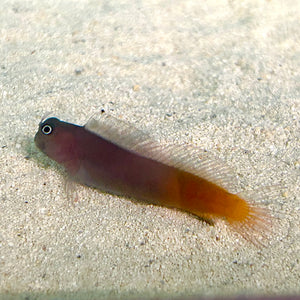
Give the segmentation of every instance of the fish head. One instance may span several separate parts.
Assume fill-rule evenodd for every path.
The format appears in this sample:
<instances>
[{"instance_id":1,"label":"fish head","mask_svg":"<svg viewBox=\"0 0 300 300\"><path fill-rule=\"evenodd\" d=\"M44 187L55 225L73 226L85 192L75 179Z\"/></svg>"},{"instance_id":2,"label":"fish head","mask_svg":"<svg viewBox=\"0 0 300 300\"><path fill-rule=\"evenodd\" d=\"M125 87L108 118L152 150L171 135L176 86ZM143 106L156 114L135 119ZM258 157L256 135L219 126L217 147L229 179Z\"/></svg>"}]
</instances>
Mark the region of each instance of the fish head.
<instances>
[{"instance_id":1,"label":"fish head","mask_svg":"<svg viewBox=\"0 0 300 300\"><path fill-rule=\"evenodd\" d=\"M38 131L35 136L34 141L37 147L44 153L49 157L59 163L63 163L70 160L74 155L74 149L77 147L74 147L75 142L74 129L70 123L63 122L56 118L52 117L47 119L40 122Z\"/></svg>"}]
</instances>

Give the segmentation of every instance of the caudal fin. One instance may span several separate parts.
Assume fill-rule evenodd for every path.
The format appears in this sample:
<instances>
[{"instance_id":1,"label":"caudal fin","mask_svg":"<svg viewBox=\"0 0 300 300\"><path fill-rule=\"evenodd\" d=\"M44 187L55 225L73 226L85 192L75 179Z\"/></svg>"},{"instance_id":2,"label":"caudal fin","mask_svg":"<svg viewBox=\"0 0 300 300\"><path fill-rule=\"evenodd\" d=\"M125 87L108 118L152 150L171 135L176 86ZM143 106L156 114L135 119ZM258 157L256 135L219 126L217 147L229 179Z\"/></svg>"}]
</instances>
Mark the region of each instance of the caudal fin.
<instances>
[{"instance_id":1,"label":"caudal fin","mask_svg":"<svg viewBox=\"0 0 300 300\"><path fill-rule=\"evenodd\" d=\"M282 211L282 207L276 207L276 203L281 201L277 200L282 198L282 191L284 187L280 186L270 186L268 187L263 187L257 190L250 191L237 194L236 196L244 201L245 204L244 209L245 216L243 220L239 220L228 218L227 219L233 230L240 234L244 239L258 246L267 246L271 244L276 240L280 240L285 236L288 229L287 215ZM255 202L252 200L255 199Z\"/></svg>"},{"instance_id":2,"label":"caudal fin","mask_svg":"<svg viewBox=\"0 0 300 300\"><path fill-rule=\"evenodd\" d=\"M274 229L273 227L274 219L266 208L256 207L247 203L248 207L247 208L248 212L246 217L242 220L237 221L232 219L227 220L230 225L234 231L241 235L244 239L252 243L257 246L268 246L274 234Z\"/></svg>"}]
</instances>

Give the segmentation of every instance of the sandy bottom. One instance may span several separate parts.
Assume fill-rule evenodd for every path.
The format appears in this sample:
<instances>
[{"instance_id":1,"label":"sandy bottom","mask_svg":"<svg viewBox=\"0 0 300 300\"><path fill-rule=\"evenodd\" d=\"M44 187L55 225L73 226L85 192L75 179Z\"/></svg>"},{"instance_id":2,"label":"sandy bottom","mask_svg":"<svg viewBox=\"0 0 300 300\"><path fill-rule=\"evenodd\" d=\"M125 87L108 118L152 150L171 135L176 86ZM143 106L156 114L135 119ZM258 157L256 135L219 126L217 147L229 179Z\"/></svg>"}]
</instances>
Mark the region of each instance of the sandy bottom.
<instances>
[{"instance_id":1,"label":"sandy bottom","mask_svg":"<svg viewBox=\"0 0 300 300\"><path fill-rule=\"evenodd\" d=\"M0 170L1 181L0 214L0 299L17 296L21 299L85 299L145 297L266 295L300 294L300 192L299 169L300 129L299 64L300 16L299 1L207 1L56 1L34 1L2 1L0 12L0 95L1 99ZM159 138L163 148L166 142L191 144L225 161L237 176L239 191L255 190L253 200L268 208L275 217L275 235L271 238L269 247L256 247L240 238L222 220L211 226L183 212L149 205L140 205L126 199L84 187L72 187L80 200L72 206L65 189L66 177L62 168L38 151L33 141L41 117L47 112L52 112L63 120L82 125L102 109ZM275 196L263 186L277 187Z\"/></svg>"}]
</instances>

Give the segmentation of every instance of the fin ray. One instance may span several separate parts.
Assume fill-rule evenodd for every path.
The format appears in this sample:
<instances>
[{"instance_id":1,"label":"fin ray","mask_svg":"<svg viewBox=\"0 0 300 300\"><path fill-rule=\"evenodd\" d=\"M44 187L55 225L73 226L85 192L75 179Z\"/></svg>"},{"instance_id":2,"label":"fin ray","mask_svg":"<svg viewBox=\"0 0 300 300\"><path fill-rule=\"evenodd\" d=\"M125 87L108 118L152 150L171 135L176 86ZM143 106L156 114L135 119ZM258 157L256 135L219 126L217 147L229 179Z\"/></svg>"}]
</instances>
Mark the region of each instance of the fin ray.
<instances>
[{"instance_id":1,"label":"fin ray","mask_svg":"<svg viewBox=\"0 0 300 300\"><path fill-rule=\"evenodd\" d=\"M169 166L188 172L205 179L218 185L233 193L237 192L237 182L236 177L227 165L210 154L203 150L199 150L197 147L185 144L177 145L162 145L148 134L132 125L109 114L103 113L98 117L92 117L84 127L88 130L99 135L104 138L128 150L151 159L156 160Z\"/></svg>"}]
</instances>

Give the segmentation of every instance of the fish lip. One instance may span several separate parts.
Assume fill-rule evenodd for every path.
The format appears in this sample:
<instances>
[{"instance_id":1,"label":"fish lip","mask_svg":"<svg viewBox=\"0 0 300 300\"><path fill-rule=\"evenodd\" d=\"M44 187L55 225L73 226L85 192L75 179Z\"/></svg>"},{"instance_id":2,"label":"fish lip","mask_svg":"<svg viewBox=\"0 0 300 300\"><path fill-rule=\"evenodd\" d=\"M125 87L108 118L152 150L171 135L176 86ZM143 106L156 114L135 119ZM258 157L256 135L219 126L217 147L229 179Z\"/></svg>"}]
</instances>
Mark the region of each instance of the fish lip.
<instances>
[{"instance_id":1,"label":"fish lip","mask_svg":"<svg viewBox=\"0 0 300 300\"><path fill-rule=\"evenodd\" d=\"M44 152L45 147L45 143L39 139L39 132L35 135L34 140L35 144L40 150Z\"/></svg>"}]
</instances>

